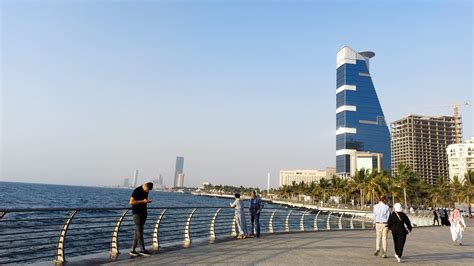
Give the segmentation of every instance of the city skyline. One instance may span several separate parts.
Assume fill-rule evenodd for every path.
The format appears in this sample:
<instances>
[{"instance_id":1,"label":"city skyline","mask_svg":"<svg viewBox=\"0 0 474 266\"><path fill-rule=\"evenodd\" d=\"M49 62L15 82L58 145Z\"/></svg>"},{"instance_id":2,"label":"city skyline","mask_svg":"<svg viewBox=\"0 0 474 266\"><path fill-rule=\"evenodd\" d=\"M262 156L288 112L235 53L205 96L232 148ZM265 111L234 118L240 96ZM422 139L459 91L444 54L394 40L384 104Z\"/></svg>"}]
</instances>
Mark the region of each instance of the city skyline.
<instances>
[{"instance_id":1,"label":"city skyline","mask_svg":"<svg viewBox=\"0 0 474 266\"><path fill-rule=\"evenodd\" d=\"M334 81L335 67L334 56L341 47L348 45L359 51L370 49L378 55L370 61L371 75L388 124L410 114L425 116L452 116L452 109L438 106L472 101L472 2L407 2L366 4L362 1L346 2L202 2L76 2L70 3L1 1L1 14L1 164L0 180L40 183L99 185L121 184L136 169L140 169L140 179L163 173L166 185L171 185L176 154L186 157L186 185L197 186L204 183L267 187L267 173L272 175L271 186L277 188L279 171L283 169L321 169L335 165ZM463 119L463 139L473 136L473 107L460 109Z\"/></svg>"}]
</instances>

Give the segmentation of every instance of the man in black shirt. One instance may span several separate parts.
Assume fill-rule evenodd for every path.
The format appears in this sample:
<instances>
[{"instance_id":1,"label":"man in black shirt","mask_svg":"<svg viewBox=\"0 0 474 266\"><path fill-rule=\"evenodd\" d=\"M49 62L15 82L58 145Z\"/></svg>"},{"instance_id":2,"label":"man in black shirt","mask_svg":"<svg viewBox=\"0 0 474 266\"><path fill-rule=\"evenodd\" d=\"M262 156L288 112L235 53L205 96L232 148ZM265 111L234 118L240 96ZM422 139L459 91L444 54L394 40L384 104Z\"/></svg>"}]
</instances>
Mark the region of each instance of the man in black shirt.
<instances>
[{"instance_id":1,"label":"man in black shirt","mask_svg":"<svg viewBox=\"0 0 474 266\"><path fill-rule=\"evenodd\" d=\"M143 229L145 222L147 218L147 204L151 202L148 197L149 190L153 190L153 183L149 182L142 185L136 188L133 192L130 199L130 205L132 205L133 219L136 226L135 233L131 249L129 254L132 256L138 256L139 254L145 256L149 256L150 254L145 248L143 237ZM138 242L140 242L141 248L140 254L135 251Z\"/></svg>"}]
</instances>

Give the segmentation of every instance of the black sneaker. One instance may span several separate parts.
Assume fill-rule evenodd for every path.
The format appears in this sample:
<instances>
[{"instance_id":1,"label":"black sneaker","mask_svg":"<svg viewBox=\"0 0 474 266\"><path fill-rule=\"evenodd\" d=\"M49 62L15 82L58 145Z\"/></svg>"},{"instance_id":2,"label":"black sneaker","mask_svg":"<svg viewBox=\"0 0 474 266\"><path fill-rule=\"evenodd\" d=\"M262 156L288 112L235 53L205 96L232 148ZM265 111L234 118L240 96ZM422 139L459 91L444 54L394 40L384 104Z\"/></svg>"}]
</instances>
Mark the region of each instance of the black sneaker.
<instances>
[{"instance_id":1,"label":"black sneaker","mask_svg":"<svg viewBox=\"0 0 474 266\"><path fill-rule=\"evenodd\" d=\"M139 253L135 251L131 250L129 253L129 254L131 257L135 257L139 255Z\"/></svg>"},{"instance_id":2,"label":"black sneaker","mask_svg":"<svg viewBox=\"0 0 474 266\"><path fill-rule=\"evenodd\" d=\"M145 256L149 256L152 254L150 252L146 250L143 250L139 252L140 255Z\"/></svg>"}]
</instances>

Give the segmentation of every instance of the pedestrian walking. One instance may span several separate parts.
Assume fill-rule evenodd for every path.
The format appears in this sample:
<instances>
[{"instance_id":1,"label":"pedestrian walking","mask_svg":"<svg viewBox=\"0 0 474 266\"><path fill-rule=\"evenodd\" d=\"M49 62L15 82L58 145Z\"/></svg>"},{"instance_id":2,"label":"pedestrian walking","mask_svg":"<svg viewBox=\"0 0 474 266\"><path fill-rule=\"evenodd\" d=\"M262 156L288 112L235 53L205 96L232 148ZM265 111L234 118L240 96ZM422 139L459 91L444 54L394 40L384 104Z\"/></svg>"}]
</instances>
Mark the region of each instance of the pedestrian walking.
<instances>
[{"instance_id":1,"label":"pedestrian walking","mask_svg":"<svg viewBox=\"0 0 474 266\"><path fill-rule=\"evenodd\" d=\"M140 255L145 256L149 256L151 253L146 250L143 237L143 230L147 217L147 204L152 202L148 198L149 191L153 189L153 183L149 182L142 185L134 189L130 199L130 205L132 205L133 219L135 226L135 232L130 253L129 251L130 256L134 257ZM137 254L136 249L138 242L141 247L141 251Z\"/></svg>"},{"instance_id":2,"label":"pedestrian walking","mask_svg":"<svg viewBox=\"0 0 474 266\"><path fill-rule=\"evenodd\" d=\"M263 205L261 199L257 194L256 191L253 191L251 201L250 199L249 213L251 217L251 233L252 237L254 234L258 239L260 236L260 226L259 219L261 211L263 207Z\"/></svg>"},{"instance_id":3,"label":"pedestrian walking","mask_svg":"<svg viewBox=\"0 0 474 266\"><path fill-rule=\"evenodd\" d=\"M243 203L240 198L240 195L241 194L237 193L233 196L235 196L235 201L229 205L236 210L234 212L237 228L237 238L239 239L243 239L247 238L248 234L247 229L245 216Z\"/></svg>"},{"instance_id":4,"label":"pedestrian walking","mask_svg":"<svg viewBox=\"0 0 474 266\"><path fill-rule=\"evenodd\" d=\"M433 226L434 226L436 222L439 227L440 223L438 217L437 211L435 208L433 211L434 218L433 219Z\"/></svg>"},{"instance_id":5,"label":"pedestrian walking","mask_svg":"<svg viewBox=\"0 0 474 266\"><path fill-rule=\"evenodd\" d=\"M402 256L407 234L412 231L412 226L410 221L406 214L402 212L402 207L400 203L395 203L394 210L390 215L388 222L388 228L391 230L394 242L395 256L398 262L402 262L401 261Z\"/></svg>"},{"instance_id":6,"label":"pedestrian walking","mask_svg":"<svg viewBox=\"0 0 474 266\"><path fill-rule=\"evenodd\" d=\"M466 224L462 216L459 211L459 209L455 208L451 214L449 218L450 224L450 229L453 242L453 245L462 245L462 234L465 228L466 228Z\"/></svg>"},{"instance_id":7,"label":"pedestrian walking","mask_svg":"<svg viewBox=\"0 0 474 266\"><path fill-rule=\"evenodd\" d=\"M374 225L376 232L376 249L374 253L375 256L378 256L380 252L380 245L382 245L382 258L386 258L387 245L387 241L388 229L387 224L390 213L389 208L385 203L385 197L382 195L379 200L379 203L375 205L373 210L374 218Z\"/></svg>"},{"instance_id":8,"label":"pedestrian walking","mask_svg":"<svg viewBox=\"0 0 474 266\"><path fill-rule=\"evenodd\" d=\"M443 225L449 226L451 225L449 220L449 216L448 212L446 208L443 209L443 214L445 222L445 224Z\"/></svg>"}]
</instances>

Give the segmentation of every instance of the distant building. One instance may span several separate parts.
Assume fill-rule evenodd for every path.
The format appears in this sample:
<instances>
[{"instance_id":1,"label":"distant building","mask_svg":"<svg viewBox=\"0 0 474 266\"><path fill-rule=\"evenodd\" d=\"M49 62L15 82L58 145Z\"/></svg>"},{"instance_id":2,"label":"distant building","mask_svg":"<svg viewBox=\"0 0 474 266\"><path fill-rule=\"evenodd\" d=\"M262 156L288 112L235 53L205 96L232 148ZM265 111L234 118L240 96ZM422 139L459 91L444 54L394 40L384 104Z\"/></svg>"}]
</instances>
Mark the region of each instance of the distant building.
<instances>
[{"instance_id":1,"label":"distant building","mask_svg":"<svg viewBox=\"0 0 474 266\"><path fill-rule=\"evenodd\" d=\"M128 178L124 178L123 188L124 187L130 187L130 179Z\"/></svg>"},{"instance_id":2,"label":"distant building","mask_svg":"<svg viewBox=\"0 0 474 266\"><path fill-rule=\"evenodd\" d=\"M284 185L292 185L293 182L296 182L298 184L302 182L309 184L313 182L318 182L320 179L325 178L329 179L336 173L335 168L329 168L329 167L325 170L280 170L279 185L280 187Z\"/></svg>"},{"instance_id":3,"label":"distant building","mask_svg":"<svg viewBox=\"0 0 474 266\"><path fill-rule=\"evenodd\" d=\"M177 187L182 188L184 187L184 177L185 177L184 173L182 173L178 175L178 182Z\"/></svg>"},{"instance_id":4,"label":"distant building","mask_svg":"<svg viewBox=\"0 0 474 266\"><path fill-rule=\"evenodd\" d=\"M174 178L173 187L177 187L178 185L178 176L183 173L184 165L184 157L178 157L180 156L176 157L175 174Z\"/></svg>"},{"instance_id":5,"label":"distant building","mask_svg":"<svg viewBox=\"0 0 474 266\"><path fill-rule=\"evenodd\" d=\"M152 183L153 183L155 188L163 187L163 178L161 174L160 174L158 178L153 180Z\"/></svg>"},{"instance_id":6,"label":"distant building","mask_svg":"<svg viewBox=\"0 0 474 266\"><path fill-rule=\"evenodd\" d=\"M376 54L370 51L357 52L345 45L338 51L337 56L336 65L337 71L336 84L336 170L337 174L342 176L353 175L355 167L353 164L356 161L354 155L357 152L366 152L374 154L381 154L381 162L377 166L379 170L382 169L390 171L391 167L390 134L381 105L376 92L369 69L369 60Z\"/></svg>"},{"instance_id":7,"label":"distant building","mask_svg":"<svg viewBox=\"0 0 474 266\"><path fill-rule=\"evenodd\" d=\"M160 173L157 181L157 185L159 186L163 186L163 181L164 183L163 178L163 177Z\"/></svg>"},{"instance_id":8,"label":"distant building","mask_svg":"<svg viewBox=\"0 0 474 266\"><path fill-rule=\"evenodd\" d=\"M454 144L449 145L446 150L448 156L449 168L449 177L451 182L456 175L461 183L463 182L465 174L469 171L474 171L474 137L471 137L471 139L467 140L466 143Z\"/></svg>"},{"instance_id":9,"label":"distant building","mask_svg":"<svg viewBox=\"0 0 474 266\"><path fill-rule=\"evenodd\" d=\"M448 156L446 152L448 145L456 143L457 138L462 139L462 130L455 131L455 118L450 116L433 117L427 116L409 115L391 123L392 145L392 174L397 176L397 165L402 164L409 166L428 184L436 184L439 178L448 178L449 174L448 167Z\"/></svg>"},{"instance_id":10,"label":"distant building","mask_svg":"<svg viewBox=\"0 0 474 266\"><path fill-rule=\"evenodd\" d=\"M135 187L137 187L138 178L139 170L137 170L139 169L135 170L133 178L132 186Z\"/></svg>"}]
</instances>

